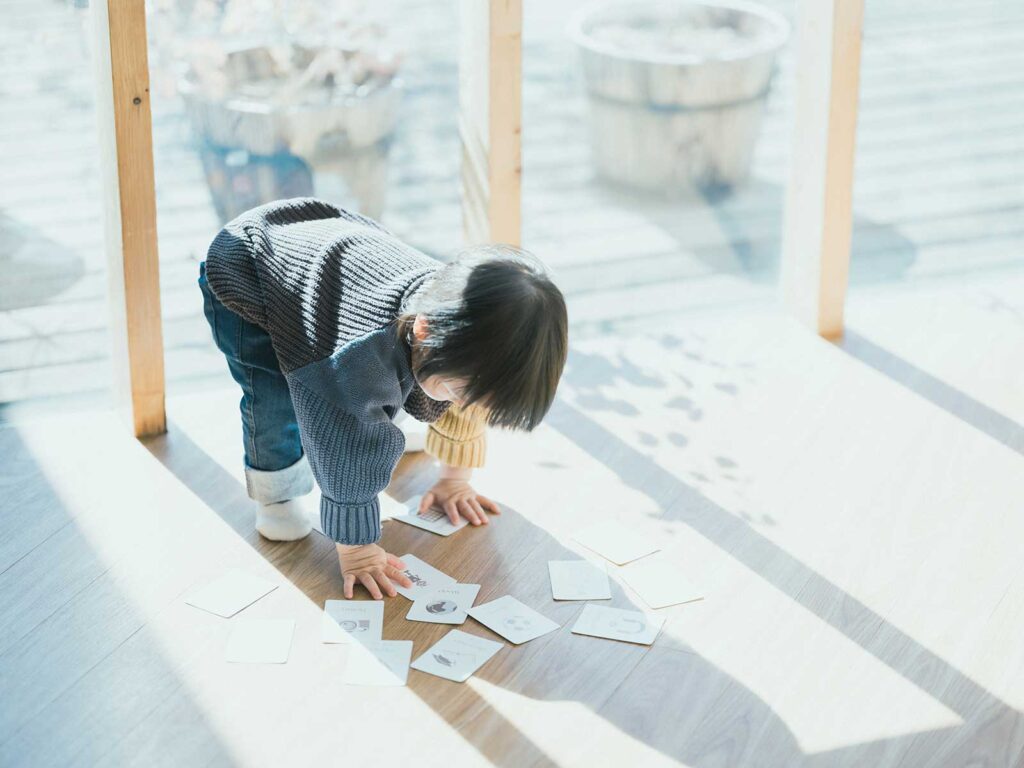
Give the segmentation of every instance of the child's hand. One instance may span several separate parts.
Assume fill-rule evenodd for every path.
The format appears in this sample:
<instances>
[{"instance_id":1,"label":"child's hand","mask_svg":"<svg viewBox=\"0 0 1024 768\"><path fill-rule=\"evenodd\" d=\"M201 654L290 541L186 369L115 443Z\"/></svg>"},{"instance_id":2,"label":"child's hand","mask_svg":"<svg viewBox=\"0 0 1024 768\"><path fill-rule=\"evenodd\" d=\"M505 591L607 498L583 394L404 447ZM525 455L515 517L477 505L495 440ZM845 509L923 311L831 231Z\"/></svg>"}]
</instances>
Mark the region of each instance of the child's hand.
<instances>
[{"instance_id":1,"label":"child's hand","mask_svg":"<svg viewBox=\"0 0 1024 768\"><path fill-rule=\"evenodd\" d=\"M485 525L489 523L485 509L495 514L501 514L498 505L486 497L475 492L466 479L442 477L423 497L418 510L422 513L434 506L440 506L454 525L458 523L460 514L473 525Z\"/></svg>"},{"instance_id":2,"label":"child's hand","mask_svg":"<svg viewBox=\"0 0 1024 768\"><path fill-rule=\"evenodd\" d=\"M382 591L393 598L397 593L392 581L406 587L412 587L412 582L402 571L405 567L404 563L395 556L388 553L382 548L375 544L356 546L336 544L344 585L344 595L346 599L352 599L354 585L357 580L364 585L374 599L383 599Z\"/></svg>"}]
</instances>

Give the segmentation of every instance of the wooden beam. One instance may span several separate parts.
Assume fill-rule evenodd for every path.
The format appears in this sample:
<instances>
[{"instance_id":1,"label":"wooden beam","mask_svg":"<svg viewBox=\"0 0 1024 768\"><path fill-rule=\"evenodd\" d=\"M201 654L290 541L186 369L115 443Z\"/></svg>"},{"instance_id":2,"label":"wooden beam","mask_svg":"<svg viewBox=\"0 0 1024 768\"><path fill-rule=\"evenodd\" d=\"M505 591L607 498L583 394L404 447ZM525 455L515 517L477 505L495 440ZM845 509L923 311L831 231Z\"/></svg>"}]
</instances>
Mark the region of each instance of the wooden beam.
<instances>
[{"instance_id":1,"label":"wooden beam","mask_svg":"<svg viewBox=\"0 0 1024 768\"><path fill-rule=\"evenodd\" d=\"M161 321L151 118L144 0L92 0L98 129L105 202L105 229L108 263L111 334L114 344L115 389L119 404L129 408L135 436L144 436L166 431L164 366Z\"/></svg>"},{"instance_id":2,"label":"wooden beam","mask_svg":"<svg viewBox=\"0 0 1024 768\"><path fill-rule=\"evenodd\" d=\"M468 244L499 242L519 245L521 240L521 52L522 0L461 0L459 89L460 101L459 129L462 148L462 189L464 234Z\"/></svg>"},{"instance_id":3,"label":"wooden beam","mask_svg":"<svg viewBox=\"0 0 1024 768\"><path fill-rule=\"evenodd\" d=\"M826 338L842 335L844 306L848 282L852 218L852 196L863 11L863 0L801 0L798 23L798 54L794 140L785 207L782 254L782 279L785 302L799 319Z\"/></svg>"}]
</instances>

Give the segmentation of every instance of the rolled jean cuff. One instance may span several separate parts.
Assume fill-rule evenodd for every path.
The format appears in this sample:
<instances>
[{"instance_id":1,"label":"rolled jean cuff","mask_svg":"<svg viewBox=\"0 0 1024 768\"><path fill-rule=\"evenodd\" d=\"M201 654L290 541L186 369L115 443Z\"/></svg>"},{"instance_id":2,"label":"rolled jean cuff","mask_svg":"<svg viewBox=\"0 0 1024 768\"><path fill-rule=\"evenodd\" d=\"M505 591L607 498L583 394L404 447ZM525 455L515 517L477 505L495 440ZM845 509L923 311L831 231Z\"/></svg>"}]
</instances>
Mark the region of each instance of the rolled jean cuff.
<instances>
[{"instance_id":1,"label":"rolled jean cuff","mask_svg":"<svg viewBox=\"0 0 1024 768\"><path fill-rule=\"evenodd\" d=\"M247 490L249 497L263 504L278 503L310 493L314 486L314 479L307 459L304 454L298 461L286 468L274 471L260 470L246 466L245 470Z\"/></svg>"}]
</instances>

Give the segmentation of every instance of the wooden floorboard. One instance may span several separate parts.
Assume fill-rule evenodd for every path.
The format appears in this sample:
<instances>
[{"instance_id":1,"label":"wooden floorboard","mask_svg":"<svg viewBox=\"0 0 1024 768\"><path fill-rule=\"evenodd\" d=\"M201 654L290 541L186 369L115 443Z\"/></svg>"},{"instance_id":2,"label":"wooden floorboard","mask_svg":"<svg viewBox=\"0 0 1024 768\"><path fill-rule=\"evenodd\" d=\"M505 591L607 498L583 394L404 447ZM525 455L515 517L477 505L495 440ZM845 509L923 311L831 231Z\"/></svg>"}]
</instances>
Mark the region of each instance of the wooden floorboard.
<instances>
[{"instance_id":1,"label":"wooden floorboard","mask_svg":"<svg viewBox=\"0 0 1024 768\"><path fill-rule=\"evenodd\" d=\"M570 765L621 764L711 766L1017 766L1024 752L1024 569L1020 556L1024 415L1019 397L1020 357L1006 352L1024 343L1024 310L1019 283L997 277L986 283L853 293L848 318L862 344L828 344L766 311L700 312L654 335L581 341L572 353L560 397L545 426L532 436L496 433L477 483L506 506L490 526L444 539L395 523L385 524L384 544L399 555L412 552L462 580L482 584L480 602L508 592L556 620L563 629L521 647L506 647L467 684L451 684L413 671L406 689L354 689L341 685L344 649L319 644L319 606L341 594L334 551L317 535L293 544L271 545L256 536L241 474L235 391L229 388L171 399L169 435L140 444L107 412L18 421L0 429L0 444L14 460L3 473L3 520L38 512L43 522L4 552L11 563L0 576L0 669L7 706L0 717L0 761L5 765L270 764L376 760L445 765ZM578 554L570 534L590 521L616 518L660 543L708 595L702 603L668 609L666 628L651 649L572 635L568 629L583 605L550 600L545 562ZM243 615L297 618L290 661L282 667L241 667L220 659L231 623L184 605L185 593L233 565L264 575L282 585ZM418 657L446 628L404 621L409 603L398 597L385 603L385 637L413 639ZM390 491L404 499L429 484L435 468L421 456L405 460ZM612 605L643 607L639 598L616 582ZM470 621L463 629L493 639L490 631Z\"/></svg>"}]
</instances>

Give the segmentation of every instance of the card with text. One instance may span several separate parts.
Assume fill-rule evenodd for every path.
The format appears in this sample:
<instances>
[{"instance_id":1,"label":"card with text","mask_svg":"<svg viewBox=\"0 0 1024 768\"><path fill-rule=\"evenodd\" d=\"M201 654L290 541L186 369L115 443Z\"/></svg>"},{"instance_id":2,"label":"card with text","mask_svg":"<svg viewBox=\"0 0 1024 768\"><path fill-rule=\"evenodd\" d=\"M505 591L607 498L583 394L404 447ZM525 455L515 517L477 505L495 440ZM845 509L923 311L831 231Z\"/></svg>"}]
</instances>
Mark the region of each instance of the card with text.
<instances>
[{"instance_id":1,"label":"card with text","mask_svg":"<svg viewBox=\"0 0 1024 768\"><path fill-rule=\"evenodd\" d=\"M406 618L413 621L449 624L463 624L467 618L467 610L472 607L481 585L471 584L454 584L438 588L429 595L418 599L413 604Z\"/></svg>"},{"instance_id":2,"label":"card with text","mask_svg":"<svg viewBox=\"0 0 1024 768\"><path fill-rule=\"evenodd\" d=\"M381 641L384 615L384 606L382 601L364 600L326 600L322 620L321 639L323 643L340 643Z\"/></svg>"},{"instance_id":3,"label":"card with text","mask_svg":"<svg viewBox=\"0 0 1024 768\"><path fill-rule=\"evenodd\" d=\"M584 560L573 560L571 561L549 561L548 565L553 599L558 600L602 600L611 598L611 591L608 577L604 568Z\"/></svg>"},{"instance_id":4,"label":"card with text","mask_svg":"<svg viewBox=\"0 0 1024 768\"><path fill-rule=\"evenodd\" d=\"M467 679L502 648L502 644L457 630L451 630L433 646L412 664L412 668L456 682L463 682Z\"/></svg>"},{"instance_id":5,"label":"card with text","mask_svg":"<svg viewBox=\"0 0 1024 768\"><path fill-rule=\"evenodd\" d=\"M493 601L469 609L468 614L482 624L515 644L521 644L561 628L558 624L530 608L511 596L506 595Z\"/></svg>"},{"instance_id":6,"label":"card with text","mask_svg":"<svg viewBox=\"0 0 1024 768\"><path fill-rule=\"evenodd\" d=\"M665 617L646 614L642 612L606 607L588 603L572 628L572 633L618 640L646 645L653 643L665 621Z\"/></svg>"},{"instance_id":7,"label":"card with text","mask_svg":"<svg viewBox=\"0 0 1024 768\"><path fill-rule=\"evenodd\" d=\"M412 582L412 587L404 587L395 583L396 590L406 598L415 602L419 598L428 596L435 588L455 584L456 580L431 566L412 554L407 554L399 558L406 566L403 572Z\"/></svg>"}]
</instances>

